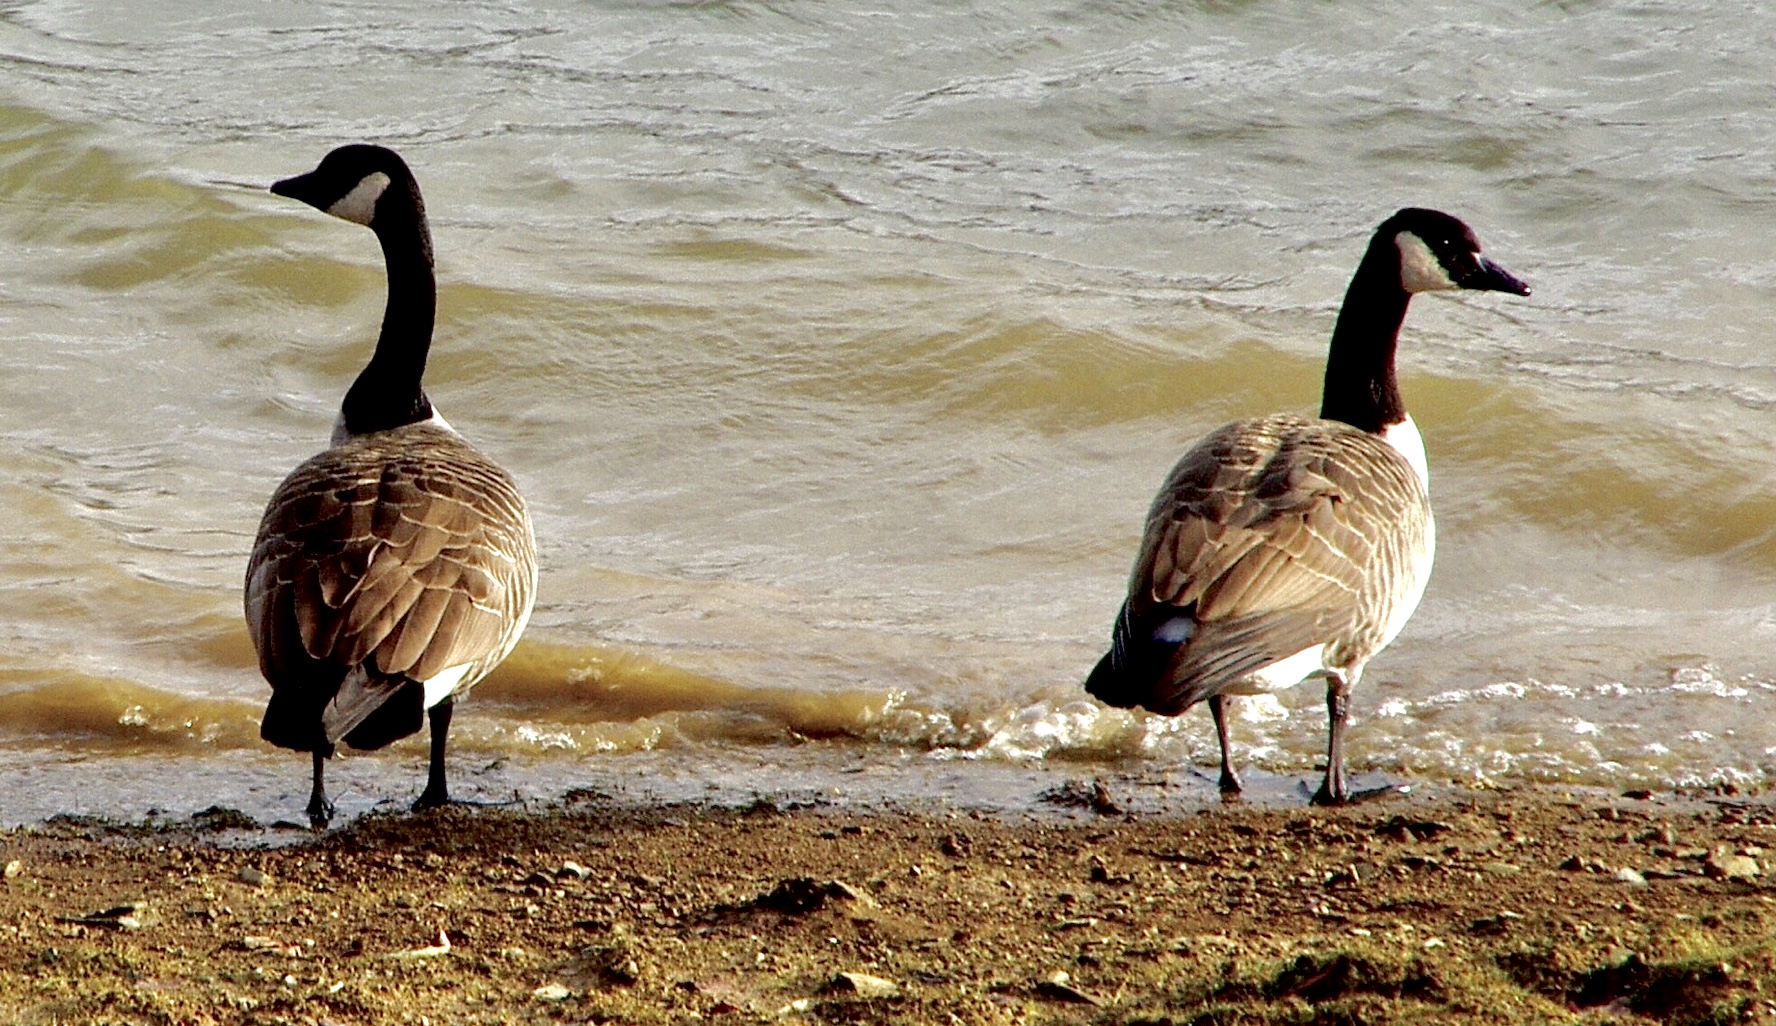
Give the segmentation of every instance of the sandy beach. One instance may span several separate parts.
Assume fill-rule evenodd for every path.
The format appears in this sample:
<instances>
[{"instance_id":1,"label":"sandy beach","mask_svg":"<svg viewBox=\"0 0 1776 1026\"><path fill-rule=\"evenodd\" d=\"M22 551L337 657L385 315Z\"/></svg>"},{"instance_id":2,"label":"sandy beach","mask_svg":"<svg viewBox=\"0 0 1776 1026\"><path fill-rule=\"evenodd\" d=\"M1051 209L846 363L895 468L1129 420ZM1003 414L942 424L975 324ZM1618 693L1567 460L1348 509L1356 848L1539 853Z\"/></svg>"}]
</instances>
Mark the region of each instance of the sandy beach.
<instances>
[{"instance_id":1,"label":"sandy beach","mask_svg":"<svg viewBox=\"0 0 1776 1026\"><path fill-rule=\"evenodd\" d=\"M549 1022L1168 1023L1297 1022L1739 1022L1776 1018L1776 904L1763 869L1776 809L1737 798L1548 791L1442 792L1338 809L1219 807L1165 816L1128 816L1108 789L1083 779L1048 815L998 818L926 810L679 806L653 809L584 793L543 812L454 807L430 814L370 816L326 835L261 825L223 809L177 823L126 826L67 818L0 836L0 1020L19 1023L268 1023L347 1024Z\"/></svg>"}]
</instances>

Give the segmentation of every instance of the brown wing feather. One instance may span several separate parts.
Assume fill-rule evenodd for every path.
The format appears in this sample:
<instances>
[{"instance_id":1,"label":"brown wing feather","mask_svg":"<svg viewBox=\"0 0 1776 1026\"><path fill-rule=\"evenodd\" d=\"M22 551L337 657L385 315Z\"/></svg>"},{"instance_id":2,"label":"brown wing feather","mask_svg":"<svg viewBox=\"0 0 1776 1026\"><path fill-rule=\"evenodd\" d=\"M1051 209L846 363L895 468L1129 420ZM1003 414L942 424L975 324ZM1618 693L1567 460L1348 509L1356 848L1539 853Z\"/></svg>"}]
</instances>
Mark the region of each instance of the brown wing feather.
<instances>
[{"instance_id":1,"label":"brown wing feather","mask_svg":"<svg viewBox=\"0 0 1776 1026\"><path fill-rule=\"evenodd\" d=\"M524 504L510 476L448 430L424 424L371 435L323 452L298 467L274 493L263 518L248 569L246 612L265 676L275 687L334 688L349 668L374 655L377 671L425 680L452 666L471 664L461 686L471 685L508 653L530 608L535 582L534 541Z\"/></svg>"},{"instance_id":2,"label":"brown wing feather","mask_svg":"<svg viewBox=\"0 0 1776 1026\"><path fill-rule=\"evenodd\" d=\"M1338 423L1281 414L1227 425L1204 439L1178 462L1150 511L1143 548L1131 581L1130 614L1137 622L1171 607L1194 617L1196 630L1174 655L1147 706L1175 711L1231 686L1244 676L1314 645L1329 642L1365 660L1380 644L1379 631L1366 623L1386 597L1376 594L1377 560L1404 566L1429 529L1429 502L1415 473L1381 438Z\"/></svg>"}]
</instances>

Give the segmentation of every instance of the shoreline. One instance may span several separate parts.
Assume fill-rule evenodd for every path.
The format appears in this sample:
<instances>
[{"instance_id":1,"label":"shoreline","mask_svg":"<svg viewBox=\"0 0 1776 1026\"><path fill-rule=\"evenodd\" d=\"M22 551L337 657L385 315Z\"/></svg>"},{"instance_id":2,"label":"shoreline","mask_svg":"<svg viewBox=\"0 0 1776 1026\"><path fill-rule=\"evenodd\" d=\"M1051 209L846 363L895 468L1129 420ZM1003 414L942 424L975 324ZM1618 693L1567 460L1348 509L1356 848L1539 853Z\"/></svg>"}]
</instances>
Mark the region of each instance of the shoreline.
<instances>
[{"instance_id":1,"label":"shoreline","mask_svg":"<svg viewBox=\"0 0 1776 1026\"><path fill-rule=\"evenodd\" d=\"M71 819L0 832L0 1018L9 1021L368 1024L408 1022L966 1022L1550 1022L1606 1016L1621 1023L1776 1020L1776 889L1764 874L1767 844L1776 849L1776 809L1761 801L1615 796L1529 788L1402 797L1338 809L1232 805L1170 815L1124 814L1084 793L1072 812L994 816L937 809L650 806L592 797L544 811L454 807L427 814L369 815L324 835L268 829L222 810L172 825L117 825Z\"/></svg>"}]
</instances>

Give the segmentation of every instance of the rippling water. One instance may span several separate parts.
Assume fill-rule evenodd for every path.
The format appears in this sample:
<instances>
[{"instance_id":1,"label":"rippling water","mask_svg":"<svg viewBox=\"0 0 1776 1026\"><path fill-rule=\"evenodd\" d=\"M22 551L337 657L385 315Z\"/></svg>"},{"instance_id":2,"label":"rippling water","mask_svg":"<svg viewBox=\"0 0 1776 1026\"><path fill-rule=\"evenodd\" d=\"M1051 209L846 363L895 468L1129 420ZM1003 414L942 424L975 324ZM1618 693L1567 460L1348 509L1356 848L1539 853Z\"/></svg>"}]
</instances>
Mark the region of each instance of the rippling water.
<instances>
[{"instance_id":1,"label":"rippling water","mask_svg":"<svg viewBox=\"0 0 1776 1026\"><path fill-rule=\"evenodd\" d=\"M799 792L1020 805L1065 775L1109 773L1211 795L1208 716L1166 720L1101 709L1078 686L1105 643L1151 491L1190 440L1233 416L1315 406L1326 338L1343 288L1373 225L1408 203L1458 212L1535 297L1421 298L1408 319L1402 383L1432 456L1440 561L1419 615L1365 676L1348 745L1354 767L1396 778L1627 786L1764 785L1776 769L1776 445L1775 252L1776 10L1753 4L1450 3L1384 4L888 4L867 12L799 2L208 5L12 1L0 11L0 740L23 785L0 791L0 823L70 812L187 812L218 800L273 817L301 808L305 764L256 739L264 694L240 616L239 583L260 508L279 477L319 446L376 330L384 281L371 236L262 191L345 140L385 141L415 165L435 223L442 305L428 389L453 424L512 469L530 495L543 551L542 596L527 639L455 720L459 791L494 798L594 787L668 796ZM1237 755L1284 788L1323 752L1323 698L1313 685L1241 709ZM418 741L341 765L347 810L417 792L424 755Z\"/></svg>"}]
</instances>

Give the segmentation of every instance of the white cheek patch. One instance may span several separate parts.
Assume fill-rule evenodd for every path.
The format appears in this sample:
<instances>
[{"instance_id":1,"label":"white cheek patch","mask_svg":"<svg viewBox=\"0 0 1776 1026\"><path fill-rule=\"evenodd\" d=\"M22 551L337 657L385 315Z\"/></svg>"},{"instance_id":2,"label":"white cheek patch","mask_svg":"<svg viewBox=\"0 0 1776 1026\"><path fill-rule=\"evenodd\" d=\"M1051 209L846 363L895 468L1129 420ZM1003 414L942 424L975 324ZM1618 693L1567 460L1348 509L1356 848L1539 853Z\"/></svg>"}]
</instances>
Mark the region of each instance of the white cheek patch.
<instances>
[{"instance_id":1,"label":"white cheek patch","mask_svg":"<svg viewBox=\"0 0 1776 1026\"><path fill-rule=\"evenodd\" d=\"M373 220L376 204L391 183L391 179L387 174L376 172L365 177L345 196L327 208L327 213L345 220L368 226Z\"/></svg>"},{"instance_id":2,"label":"white cheek patch","mask_svg":"<svg viewBox=\"0 0 1776 1026\"><path fill-rule=\"evenodd\" d=\"M1400 252L1401 282L1403 288L1409 293L1454 289L1458 287L1429 246L1416 233L1402 232L1396 236L1396 245Z\"/></svg>"}]
</instances>

